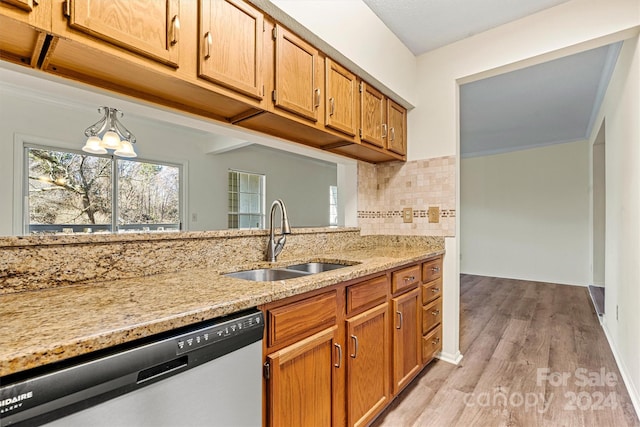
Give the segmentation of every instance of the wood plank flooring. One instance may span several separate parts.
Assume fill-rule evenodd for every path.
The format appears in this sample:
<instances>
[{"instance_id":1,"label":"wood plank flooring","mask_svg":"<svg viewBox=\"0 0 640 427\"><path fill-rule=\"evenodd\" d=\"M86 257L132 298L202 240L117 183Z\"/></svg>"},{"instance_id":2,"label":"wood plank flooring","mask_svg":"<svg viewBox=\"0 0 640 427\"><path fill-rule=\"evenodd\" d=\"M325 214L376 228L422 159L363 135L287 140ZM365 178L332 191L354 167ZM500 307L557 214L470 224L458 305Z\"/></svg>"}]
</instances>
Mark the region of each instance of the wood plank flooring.
<instances>
[{"instance_id":1,"label":"wood plank flooring","mask_svg":"<svg viewBox=\"0 0 640 427\"><path fill-rule=\"evenodd\" d=\"M608 344L592 305L587 288L572 286L467 275L461 275L460 349L464 357L459 366L435 360L417 377L373 423L374 427L449 426L548 426L623 427L640 425Z\"/></svg>"}]
</instances>

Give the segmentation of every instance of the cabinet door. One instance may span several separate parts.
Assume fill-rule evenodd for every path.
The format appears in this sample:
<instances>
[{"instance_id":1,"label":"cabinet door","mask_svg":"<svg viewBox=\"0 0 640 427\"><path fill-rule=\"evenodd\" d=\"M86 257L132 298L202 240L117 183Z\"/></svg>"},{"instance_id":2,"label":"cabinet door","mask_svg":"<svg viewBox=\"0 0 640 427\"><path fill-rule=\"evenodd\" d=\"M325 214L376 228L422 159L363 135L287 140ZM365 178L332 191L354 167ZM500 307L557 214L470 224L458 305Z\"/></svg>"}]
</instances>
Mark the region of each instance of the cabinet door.
<instances>
[{"instance_id":1,"label":"cabinet door","mask_svg":"<svg viewBox=\"0 0 640 427\"><path fill-rule=\"evenodd\" d=\"M270 372L267 389L268 418L270 426L275 427L283 426L296 427L331 426L334 407L334 370L339 368L342 361L333 357L338 353L335 341L335 332L338 327L334 326L299 342L267 356Z\"/></svg>"},{"instance_id":2,"label":"cabinet door","mask_svg":"<svg viewBox=\"0 0 640 427\"><path fill-rule=\"evenodd\" d=\"M160 62L177 67L178 63L178 50L180 35L179 0L71 0L69 14L69 25L73 28Z\"/></svg>"},{"instance_id":3,"label":"cabinet door","mask_svg":"<svg viewBox=\"0 0 640 427\"><path fill-rule=\"evenodd\" d=\"M315 72L316 63L318 59L318 52L315 48L281 26L276 24L275 31L276 44L275 61L275 92L273 96L275 106L291 112L303 117L314 121L318 121L318 110L320 103L320 89L316 81Z\"/></svg>"},{"instance_id":4,"label":"cabinet door","mask_svg":"<svg viewBox=\"0 0 640 427\"><path fill-rule=\"evenodd\" d=\"M20 8L26 11L32 12L31 11L33 10L34 6L38 4L36 0L35 4L34 4L34 0L0 0L3 2Z\"/></svg>"},{"instance_id":5,"label":"cabinet door","mask_svg":"<svg viewBox=\"0 0 640 427\"><path fill-rule=\"evenodd\" d=\"M346 321L347 328L347 417L349 426L359 426L366 425L388 402L390 394L389 385L390 378L389 365L389 337L388 304L384 303Z\"/></svg>"},{"instance_id":6,"label":"cabinet door","mask_svg":"<svg viewBox=\"0 0 640 427\"><path fill-rule=\"evenodd\" d=\"M361 93L361 140L365 141L376 146L383 148L385 147L386 129L386 114L385 99L384 95L364 82L362 82Z\"/></svg>"},{"instance_id":7,"label":"cabinet door","mask_svg":"<svg viewBox=\"0 0 640 427\"><path fill-rule=\"evenodd\" d=\"M387 147L389 150L401 155L406 155L406 109L393 101L389 99L387 102L387 116L389 124L387 140Z\"/></svg>"},{"instance_id":8,"label":"cabinet door","mask_svg":"<svg viewBox=\"0 0 640 427\"><path fill-rule=\"evenodd\" d=\"M200 16L199 59L199 76L258 99L262 99L263 93L262 60L263 14L246 3L239 0L201 0Z\"/></svg>"},{"instance_id":9,"label":"cabinet door","mask_svg":"<svg viewBox=\"0 0 640 427\"><path fill-rule=\"evenodd\" d=\"M329 58L325 59L325 96L326 100L325 125L354 137L357 129L357 80L355 75Z\"/></svg>"},{"instance_id":10,"label":"cabinet door","mask_svg":"<svg viewBox=\"0 0 640 427\"><path fill-rule=\"evenodd\" d=\"M419 321L419 315L420 289L415 289L398 297L392 299L392 303L394 319L393 338L393 352L394 356L393 363L394 369L393 386L395 394L411 381L415 375L419 372L421 365L421 356L420 341L422 336Z\"/></svg>"}]
</instances>

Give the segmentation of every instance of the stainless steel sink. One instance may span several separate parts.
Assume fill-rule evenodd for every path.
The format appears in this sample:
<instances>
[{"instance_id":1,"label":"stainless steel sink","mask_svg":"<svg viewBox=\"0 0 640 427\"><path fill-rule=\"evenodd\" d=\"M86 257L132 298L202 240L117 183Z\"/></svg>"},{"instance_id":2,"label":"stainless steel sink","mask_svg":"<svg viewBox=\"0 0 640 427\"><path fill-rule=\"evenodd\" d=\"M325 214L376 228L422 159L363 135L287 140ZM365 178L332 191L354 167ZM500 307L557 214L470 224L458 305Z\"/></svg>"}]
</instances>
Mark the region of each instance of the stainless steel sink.
<instances>
[{"instance_id":1,"label":"stainless steel sink","mask_svg":"<svg viewBox=\"0 0 640 427\"><path fill-rule=\"evenodd\" d=\"M276 281L283 280L310 275L342 268L348 266L344 264L316 262L311 262L307 263L303 263L281 268L266 268L240 271L231 273L224 274L225 276L254 281Z\"/></svg>"},{"instance_id":2,"label":"stainless steel sink","mask_svg":"<svg viewBox=\"0 0 640 427\"><path fill-rule=\"evenodd\" d=\"M275 281L289 279L308 275L309 273L299 271L282 269L270 269L258 269L241 271L225 274L225 276L254 281Z\"/></svg>"},{"instance_id":3,"label":"stainless steel sink","mask_svg":"<svg viewBox=\"0 0 640 427\"><path fill-rule=\"evenodd\" d=\"M346 265L334 263L312 262L308 262L310 263L305 263L293 265L286 267L286 269L306 272L311 274L324 272L346 267Z\"/></svg>"}]
</instances>

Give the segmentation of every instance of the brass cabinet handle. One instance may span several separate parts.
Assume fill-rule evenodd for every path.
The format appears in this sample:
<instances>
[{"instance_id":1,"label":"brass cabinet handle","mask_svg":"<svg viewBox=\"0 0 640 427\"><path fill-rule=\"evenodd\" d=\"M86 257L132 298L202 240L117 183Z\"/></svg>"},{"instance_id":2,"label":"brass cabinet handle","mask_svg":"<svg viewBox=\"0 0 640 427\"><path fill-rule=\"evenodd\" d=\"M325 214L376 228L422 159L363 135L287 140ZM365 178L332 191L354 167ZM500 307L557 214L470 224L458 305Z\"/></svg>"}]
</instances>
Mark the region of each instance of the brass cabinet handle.
<instances>
[{"instance_id":1,"label":"brass cabinet handle","mask_svg":"<svg viewBox=\"0 0 640 427\"><path fill-rule=\"evenodd\" d=\"M383 122L382 127L383 132L382 134L382 138L386 138L387 136L387 124L384 124Z\"/></svg>"},{"instance_id":2,"label":"brass cabinet handle","mask_svg":"<svg viewBox=\"0 0 640 427\"><path fill-rule=\"evenodd\" d=\"M390 129L390 141L394 141L395 139L395 129L396 128L392 127Z\"/></svg>"},{"instance_id":3,"label":"brass cabinet handle","mask_svg":"<svg viewBox=\"0 0 640 427\"><path fill-rule=\"evenodd\" d=\"M436 272L440 271L440 267L436 267L438 266L434 267L431 268L432 272Z\"/></svg>"},{"instance_id":4,"label":"brass cabinet handle","mask_svg":"<svg viewBox=\"0 0 640 427\"><path fill-rule=\"evenodd\" d=\"M335 110L335 98L331 97L329 100L330 106L330 110L329 115L332 116L334 114Z\"/></svg>"},{"instance_id":5,"label":"brass cabinet handle","mask_svg":"<svg viewBox=\"0 0 640 427\"><path fill-rule=\"evenodd\" d=\"M406 276L405 278L404 276L404 281L406 282L410 281L414 281L415 280L415 276Z\"/></svg>"},{"instance_id":6,"label":"brass cabinet handle","mask_svg":"<svg viewBox=\"0 0 640 427\"><path fill-rule=\"evenodd\" d=\"M402 329L403 321L403 313L399 311L395 311L397 312L395 313L399 315L399 325L395 327L397 328L395 329Z\"/></svg>"},{"instance_id":7,"label":"brass cabinet handle","mask_svg":"<svg viewBox=\"0 0 640 427\"><path fill-rule=\"evenodd\" d=\"M342 349L340 345L336 343L334 344L338 351L338 361L333 365L337 368L339 368L341 367L342 355Z\"/></svg>"},{"instance_id":8,"label":"brass cabinet handle","mask_svg":"<svg viewBox=\"0 0 640 427\"><path fill-rule=\"evenodd\" d=\"M315 98L315 103L314 107L319 107L320 103L321 96L321 92L319 88L316 88L315 90L316 100Z\"/></svg>"},{"instance_id":9,"label":"brass cabinet handle","mask_svg":"<svg viewBox=\"0 0 640 427\"><path fill-rule=\"evenodd\" d=\"M437 337L433 340L432 341L432 345L436 345L440 342L440 338L438 337Z\"/></svg>"},{"instance_id":10,"label":"brass cabinet handle","mask_svg":"<svg viewBox=\"0 0 640 427\"><path fill-rule=\"evenodd\" d=\"M172 20L172 36L173 36L170 42L172 46L177 44L179 40L179 34L181 26L180 25L180 20L178 15L175 15Z\"/></svg>"},{"instance_id":11,"label":"brass cabinet handle","mask_svg":"<svg viewBox=\"0 0 640 427\"><path fill-rule=\"evenodd\" d=\"M440 288L435 287L431 289L433 293L436 293L440 291Z\"/></svg>"},{"instance_id":12,"label":"brass cabinet handle","mask_svg":"<svg viewBox=\"0 0 640 427\"><path fill-rule=\"evenodd\" d=\"M207 53L206 53L204 58L205 60L210 58L211 56L211 49L213 41L212 36L210 32L207 32L204 37L206 42L207 49Z\"/></svg>"},{"instance_id":13,"label":"brass cabinet handle","mask_svg":"<svg viewBox=\"0 0 640 427\"><path fill-rule=\"evenodd\" d=\"M438 316L436 315L440 314L440 310L435 310L431 312L433 314L431 315Z\"/></svg>"},{"instance_id":14,"label":"brass cabinet handle","mask_svg":"<svg viewBox=\"0 0 640 427\"><path fill-rule=\"evenodd\" d=\"M353 358L355 359L357 357L358 351L358 347L359 345L357 336L353 335L351 335L351 339L353 340L354 344L354 353L349 356Z\"/></svg>"}]
</instances>

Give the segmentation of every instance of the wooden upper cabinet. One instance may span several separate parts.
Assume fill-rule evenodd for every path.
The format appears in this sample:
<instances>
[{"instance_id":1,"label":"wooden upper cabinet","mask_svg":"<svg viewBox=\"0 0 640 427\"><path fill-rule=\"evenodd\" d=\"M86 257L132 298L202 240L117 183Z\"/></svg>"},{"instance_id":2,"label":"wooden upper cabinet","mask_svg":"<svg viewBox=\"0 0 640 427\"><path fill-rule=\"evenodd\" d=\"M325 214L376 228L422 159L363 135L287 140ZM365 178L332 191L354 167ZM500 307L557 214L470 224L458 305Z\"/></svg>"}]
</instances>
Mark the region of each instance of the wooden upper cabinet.
<instances>
[{"instance_id":1,"label":"wooden upper cabinet","mask_svg":"<svg viewBox=\"0 0 640 427\"><path fill-rule=\"evenodd\" d=\"M387 138L387 149L401 155L406 155L406 109L388 98L387 103L388 135Z\"/></svg>"},{"instance_id":2,"label":"wooden upper cabinet","mask_svg":"<svg viewBox=\"0 0 640 427\"><path fill-rule=\"evenodd\" d=\"M72 28L136 53L174 67L178 66L180 38L180 31L179 0L70 0L68 9L64 14L69 17L69 26Z\"/></svg>"},{"instance_id":3,"label":"wooden upper cabinet","mask_svg":"<svg viewBox=\"0 0 640 427\"><path fill-rule=\"evenodd\" d=\"M241 0L201 0L199 14L199 76L258 99L263 99L263 46L264 18L262 13Z\"/></svg>"},{"instance_id":4,"label":"wooden upper cabinet","mask_svg":"<svg viewBox=\"0 0 640 427\"><path fill-rule=\"evenodd\" d=\"M387 130L385 96L373 87L363 81L360 92L361 98L361 140L385 149L385 141Z\"/></svg>"},{"instance_id":5,"label":"wooden upper cabinet","mask_svg":"<svg viewBox=\"0 0 640 427\"><path fill-rule=\"evenodd\" d=\"M35 68L38 66L38 60L44 44L47 33L51 28L51 4L49 0L37 2L32 0L0 0L0 59Z\"/></svg>"},{"instance_id":6,"label":"wooden upper cabinet","mask_svg":"<svg viewBox=\"0 0 640 427\"><path fill-rule=\"evenodd\" d=\"M317 121L321 95L319 86L316 77L316 64L318 60L318 51L314 47L280 25L276 23L275 30L275 92L273 96L275 106L311 120Z\"/></svg>"},{"instance_id":7,"label":"wooden upper cabinet","mask_svg":"<svg viewBox=\"0 0 640 427\"><path fill-rule=\"evenodd\" d=\"M30 0L0 0L1 1L7 4L12 5L29 12L33 11L34 7L38 5L38 1Z\"/></svg>"},{"instance_id":8,"label":"wooden upper cabinet","mask_svg":"<svg viewBox=\"0 0 640 427\"><path fill-rule=\"evenodd\" d=\"M355 136L357 131L357 100L358 83L355 75L329 58L325 58L325 125L339 131L351 136Z\"/></svg>"}]
</instances>

